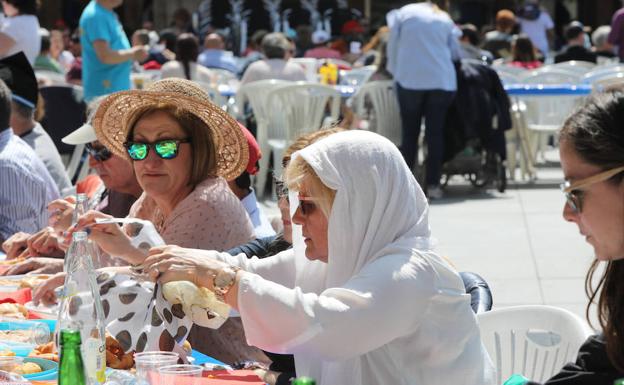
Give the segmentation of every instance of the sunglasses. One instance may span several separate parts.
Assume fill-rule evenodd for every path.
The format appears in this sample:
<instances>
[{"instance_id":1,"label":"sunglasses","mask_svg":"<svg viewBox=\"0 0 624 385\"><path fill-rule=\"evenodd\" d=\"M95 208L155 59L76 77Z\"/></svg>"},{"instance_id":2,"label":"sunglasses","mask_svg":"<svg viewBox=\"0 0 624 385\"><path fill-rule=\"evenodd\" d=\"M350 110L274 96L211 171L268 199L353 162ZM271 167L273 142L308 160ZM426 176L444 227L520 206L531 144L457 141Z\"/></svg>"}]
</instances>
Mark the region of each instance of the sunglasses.
<instances>
[{"instance_id":1,"label":"sunglasses","mask_svg":"<svg viewBox=\"0 0 624 385\"><path fill-rule=\"evenodd\" d=\"M94 159L99 162L103 162L106 161L112 157L112 153L105 147L102 147L96 148L90 143L85 144L85 148L88 154Z\"/></svg>"},{"instance_id":2,"label":"sunglasses","mask_svg":"<svg viewBox=\"0 0 624 385\"><path fill-rule=\"evenodd\" d=\"M565 196L568 206L576 213L581 213L584 193L583 189L600 182L605 181L624 171L624 166L610 169L587 178L582 179L573 183L569 181L565 181L561 186L561 189Z\"/></svg>"},{"instance_id":3,"label":"sunglasses","mask_svg":"<svg viewBox=\"0 0 624 385\"><path fill-rule=\"evenodd\" d=\"M129 141L124 143L124 147L126 148L128 154L132 160L138 161L143 160L148 156L151 147L161 159L174 159L178 154L180 143L188 143L191 141L188 139L166 139L151 143Z\"/></svg>"},{"instance_id":4,"label":"sunglasses","mask_svg":"<svg viewBox=\"0 0 624 385\"><path fill-rule=\"evenodd\" d=\"M317 203L314 203L315 199L314 198L304 197L300 197L302 196L298 197L299 203L298 209L300 210L303 216L307 216L311 214L315 211L317 207Z\"/></svg>"}]
</instances>

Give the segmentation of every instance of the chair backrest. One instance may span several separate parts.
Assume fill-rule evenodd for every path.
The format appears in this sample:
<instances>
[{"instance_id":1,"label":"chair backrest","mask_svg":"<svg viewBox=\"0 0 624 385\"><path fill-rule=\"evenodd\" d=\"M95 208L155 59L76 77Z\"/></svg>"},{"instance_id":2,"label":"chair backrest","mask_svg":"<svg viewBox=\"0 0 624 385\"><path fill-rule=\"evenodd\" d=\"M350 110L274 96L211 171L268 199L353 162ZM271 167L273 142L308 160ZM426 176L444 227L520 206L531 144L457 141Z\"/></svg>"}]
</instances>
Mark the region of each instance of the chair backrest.
<instances>
[{"instance_id":1,"label":"chair backrest","mask_svg":"<svg viewBox=\"0 0 624 385\"><path fill-rule=\"evenodd\" d=\"M238 110L242 112L246 103L248 102L259 125L262 121L266 124L269 120L270 112L267 108L267 93L277 87L294 84L293 82L277 79L271 79L269 80L262 80L249 83L242 85L238 90L236 96L236 101L238 106Z\"/></svg>"},{"instance_id":2,"label":"chair backrest","mask_svg":"<svg viewBox=\"0 0 624 385\"><path fill-rule=\"evenodd\" d=\"M369 106L374 115L374 119L370 119L371 124L369 130L377 133L389 139L398 146L401 146L402 134L402 129L399 105L394 85L394 81L389 80L385 81L375 81L364 84L355 95L353 104L355 112L361 117L370 115L367 110Z\"/></svg>"},{"instance_id":3,"label":"chair backrest","mask_svg":"<svg viewBox=\"0 0 624 385\"><path fill-rule=\"evenodd\" d=\"M38 88L45 103L45 112L43 117L41 123L53 140L60 154L69 154L73 152L74 147L63 143L61 139L81 126L84 122L86 118L85 113L86 105L83 99L83 92L82 87L75 85L57 85L53 86L46 86Z\"/></svg>"},{"instance_id":4,"label":"chair backrest","mask_svg":"<svg viewBox=\"0 0 624 385\"><path fill-rule=\"evenodd\" d=\"M499 78L503 84L517 84L521 82L519 76L515 75L505 72L499 72L497 71Z\"/></svg>"},{"instance_id":5,"label":"chair backrest","mask_svg":"<svg viewBox=\"0 0 624 385\"><path fill-rule=\"evenodd\" d=\"M214 77L214 82L217 84L229 84L234 81L235 81L239 80L236 74L230 71L224 69L216 68L209 68L209 69L212 73Z\"/></svg>"},{"instance_id":6,"label":"chair backrest","mask_svg":"<svg viewBox=\"0 0 624 385\"><path fill-rule=\"evenodd\" d=\"M318 66L319 68L318 60L315 58L292 58L288 61L300 65L303 69L306 75L306 80L310 82L316 82L317 80Z\"/></svg>"},{"instance_id":7,"label":"chair backrest","mask_svg":"<svg viewBox=\"0 0 624 385\"><path fill-rule=\"evenodd\" d=\"M517 76L521 76L529 72L527 69L520 67L516 67L504 64L499 64L497 65L492 65L492 69L493 69L498 73L505 73Z\"/></svg>"},{"instance_id":8,"label":"chair backrest","mask_svg":"<svg viewBox=\"0 0 624 385\"><path fill-rule=\"evenodd\" d=\"M281 123L276 125L272 123L274 119L269 124L268 139L274 139L285 140L290 143L301 134L318 130L323 123L328 102L330 107L330 112L329 116L332 121L336 121L339 115L341 96L340 92L333 87L314 83L298 82L296 84L279 87L272 90L267 97L268 106L280 108L272 114L272 118L283 119L283 132Z\"/></svg>"},{"instance_id":9,"label":"chair backrest","mask_svg":"<svg viewBox=\"0 0 624 385\"><path fill-rule=\"evenodd\" d=\"M51 71L45 70L36 70L35 75L39 84L44 86L59 85L67 85L66 77L63 74Z\"/></svg>"},{"instance_id":10,"label":"chair backrest","mask_svg":"<svg viewBox=\"0 0 624 385\"><path fill-rule=\"evenodd\" d=\"M580 346L593 332L584 320L569 311L555 307L539 305L530 305L497 309L477 315L482 340L497 369L497 384L501 384L513 374L521 374L534 381L543 382L561 369L565 363L574 360Z\"/></svg>"},{"instance_id":11,"label":"chair backrest","mask_svg":"<svg viewBox=\"0 0 624 385\"><path fill-rule=\"evenodd\" d=\"M614 66L604 66L596 67L594 70L584 74L581 80L583 83L590 84L599 79L606 77L610 77L614 76L618 74L624 73L624 65L619 64Z\"/></svg>"},{"instance_id":12,"label":"chair backrest","mask_svg":"<svg viewBox=\"0 0 624 385\"><path fill-rule=\"evenodd\" d=\"M557 69L560 69L576 73L582 75L593 70L596 66L596 64L591 62L581 61L577 61L573 60L554 64L551 64L549 67Z\"/></svg>"},{"instance_id":13,"label":"chair backrest","mask_svg":"<svg viewBox=\"0 0 624 385\"><path fill-rule=\"evenodd\" d=\"M350 71L342 70L339 72L340 76L340 84L348 85L356 87L365 84L373 74L376 70L376 66L372 65L351 70Z\"/></svg>"},{"instance_id":14,"label":"chair backrest","mask_svg":"<svg viewBox=\"0 0 624 385\"><path fill-rule=\"evenodd\" d=\"M217 85L213 85L209 83L204 82L195 80L194 83L198 84L209 96L212 102L223 109L223 110L227 110L228 104L228 99L222 95Z\"/></svg>"},{"instance_id":15,"label":"chair backrest","mask_svg":"<svg viewBox=\"0 0 624 385\"><path fill-rule=\"evenodd\" d=\"M600 77L593 81L592 82L592 92L602 92L607 91L613 89L620 89L624 87L624 73L617 73L615 74L607 75L603 77Z\"/></svg>"},{"instance_id":16,"label":"chair backrest","mask_svg":"<svg viewBox=\"0 0 624 385\"><path fill-rule=\"evenodd\" d=\"M531 71L520 79L522 83L531 84L555 84L576 83L580 80L580 76L573 72L555 68L545 68Z\"/></svg>"}]
</instances>

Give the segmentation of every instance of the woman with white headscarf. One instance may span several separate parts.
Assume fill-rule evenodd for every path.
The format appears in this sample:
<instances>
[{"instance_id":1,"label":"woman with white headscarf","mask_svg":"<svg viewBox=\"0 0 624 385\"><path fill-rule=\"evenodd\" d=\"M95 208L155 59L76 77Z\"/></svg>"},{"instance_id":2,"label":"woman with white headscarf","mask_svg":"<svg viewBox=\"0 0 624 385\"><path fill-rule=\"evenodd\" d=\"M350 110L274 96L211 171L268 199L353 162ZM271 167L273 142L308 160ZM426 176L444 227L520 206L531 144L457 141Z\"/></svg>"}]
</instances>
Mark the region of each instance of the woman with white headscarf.
<instances>
[{"instance_id":1,"label":"woman with white headscarf","mask_svg":"<svg viewBox=\"0 0 624 385\"><path fill-rule=\"evenodd\" d=\"M397 149L391 142L376 134L362 131L348 131L334 134L295 153L286 173L286 181L291 190L291 212L296 208L292 221L301 226L305 244L305 257L295 241L295 248L266 259L248 259L244 256L232 257L222 253L167 246L152 249L143 267L163 282L187 280L213 291L240 312L248 342L268 351L295 354L297 374L311 376L321 384L480 384L493 384L493 368L481 341L477 325L461 280L456 272L442 259L428 249L430 234L427 203L423 193Z\"/></svg>"}]
</instances>

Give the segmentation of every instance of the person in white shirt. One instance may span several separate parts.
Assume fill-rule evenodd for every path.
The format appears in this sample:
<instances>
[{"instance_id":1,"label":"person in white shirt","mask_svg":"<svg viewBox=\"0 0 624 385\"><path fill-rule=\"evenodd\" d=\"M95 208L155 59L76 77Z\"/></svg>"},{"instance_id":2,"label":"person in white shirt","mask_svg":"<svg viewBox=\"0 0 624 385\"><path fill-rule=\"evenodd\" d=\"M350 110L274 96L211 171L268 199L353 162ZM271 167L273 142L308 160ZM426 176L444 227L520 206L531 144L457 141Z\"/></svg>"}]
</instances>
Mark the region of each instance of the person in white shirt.
<instances>
[{"instance_id":1,"label":"person in white shirt","mask_svg":"<svg viewBox=\"0 0 624 385\"><path fill-rule=\"evenodd\" d=\"M422 182L430 199L441 198L443 193L440 186L440 181L444 156L444 124L447 112L454 99L457 88L457 80L453 61L460 58L459 39L461 32L455 25L449 15L443 10L448 8L448 0L436 0L407 5L391 13L390 34L387 49L388 61L387 68L395 79L402 122L402 134L401 151L411 170L418 164L418 144L422 118L425 117L425 124L427 147L426 180Z\"/></svg>"},{"instance_id":2,"label":"person in white shirt","mask_svg":"<svg viewBox=\"0 0 624 385\"><path fill-rule=\"evenodd\" d=\"M0 26L0 58L11 56L21 51L23 51L32 66L36 58L40 51L39 23L36 15L37 11L37 0L2 0L2 6L5 17Z\"/></svg>"},{"instance_id":3,"label":"person in white shirt","mask_svg":"<svg viewBox=\"0 0 624 385\"><path fill-rule=\"evenodd\" d=\"M533 44L541 52L544 57L548 57L550 48L554 39L554 23L547 11L540 7L539 0L526 0L525 4L520 10L517 15L521 31L527 35L531 40Z\"/></svg>"},{"instance_id":4,"label":"person in white shirt","mask_svg":"<svg viewBox=\"0 0 624 385\"><path fill-rule=\"evenodd\" d=\"M286 171L294 224L301 225L301 234L295 240L293 249L262 260L216 252L165 246L152 248L141 265L147 273L163 282L186 280L210 290L240 313L248 342L271 352L294 354L297 375L314 377L319 384L375 385L379 384L476 385L494 384L494 369L480 338L479 330L459 275L448 263L430 250L430 232L426 198L395 145L380 135L368 131L352 130L331 135L295 153ZM91 234L92 238L108 236L96 227ZM109 225L105 230L120 232L119 227Z\"/></svg>"},{"instance_id":5,"label":"person in white shirt","mask_svg":"<svg viewBox=\"0 0 624 385\"><path fill-rule=\"evenodd\" d=\"M241 85L255 81L271 79L278 79L292 81L305 81L306 77L303 69L300 65L287 61L292 48L287 38L281 33L276 32L267 34L263 39L261 46L266 59L257 61L248 66L241 80Z\"/></svg>"},{"instance_id":6,"label":"person in white shirt","mask_svg":"<svg viewBox=\"0 0 624 385\"><path fill-rule=\"evenodd\" d=\"M198 81L206 83L211 83L213 74L209 69L197 64L197 59L199 51L199 44L197 39L192 33L184 33L178 36L176 43L176 60L170 61L164 64L161 69L161 77L164 78L172 77L183 78L194 81Z\"/></svg>"}]
</instances>

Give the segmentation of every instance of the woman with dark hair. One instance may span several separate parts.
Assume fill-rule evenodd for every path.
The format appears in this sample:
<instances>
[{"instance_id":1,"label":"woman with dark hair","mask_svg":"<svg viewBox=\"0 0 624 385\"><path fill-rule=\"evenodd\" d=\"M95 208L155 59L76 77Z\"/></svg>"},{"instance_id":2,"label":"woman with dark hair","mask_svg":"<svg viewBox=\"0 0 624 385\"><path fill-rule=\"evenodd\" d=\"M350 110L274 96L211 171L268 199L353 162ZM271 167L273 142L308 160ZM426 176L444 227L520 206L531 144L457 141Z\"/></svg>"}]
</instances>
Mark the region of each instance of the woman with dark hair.
<instances>
[{"instance_id":1,"label":"woman with dark hair","mask_svg":"<svg viewBox=\"0 0 624 385\"><path fill-rule=\"evenodd\" d=\"M515 37L512 42L512 61L508 64L515 67L519 67L527 69L534 69L539 67L543 64L537 59L534 45L528 36L524 34L520 34Z\"/></svg>"},{"instance_id":2,"label":"woman with dark hair","mask_svg":"<svg viewBox=\"0 0 624 385\"><path fill-rule=\"evenodd\" d=\"M545 383L549 385L574 385L578 384L611 385L616 379L624 377L624 267L624 129L621 123L624 119L624 92L610 92L595 96L567 119L560 133L560 157L565 179L562 189L567 201L563 210L563 218L577 225L581 234L594 249L595 257L586 277L586 291L589 297L587 313L597 297L598 318L602 334L590 337L581 347L576 362L566 365L563 370ZM594 274L600 274L600 279L595 279Z\"/></svg>"},{"instance_id":3,"label":"woman with dark hair","mask_svg":"<svg viewBox=\"0 0 624 385\"><path fill-rule=\"evenodd\" d=\"M40 50L41 43L39 33L39 23L36 15L38 3L37 0L2 0L2 6L5 18L0 27L0 58L8 57L22 51L26 56L32 65Z\"/></svg>"},{"instance_id":4,"label":"woman with dark hair","mask_svg":"<svg viewBox=\"0 0 624 385\"><path fill-rule=\"evenodd\" d=\"M197 59L199 52L199 44L197 39L192 33L183 33L177 38L176 45L176 60L165 63L161 68L162 74L162 78L175 77L184 78L189 80L210 83L212 76L212 72L208 69L197 64Z\"/></svg>"}]
</instances>

